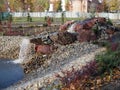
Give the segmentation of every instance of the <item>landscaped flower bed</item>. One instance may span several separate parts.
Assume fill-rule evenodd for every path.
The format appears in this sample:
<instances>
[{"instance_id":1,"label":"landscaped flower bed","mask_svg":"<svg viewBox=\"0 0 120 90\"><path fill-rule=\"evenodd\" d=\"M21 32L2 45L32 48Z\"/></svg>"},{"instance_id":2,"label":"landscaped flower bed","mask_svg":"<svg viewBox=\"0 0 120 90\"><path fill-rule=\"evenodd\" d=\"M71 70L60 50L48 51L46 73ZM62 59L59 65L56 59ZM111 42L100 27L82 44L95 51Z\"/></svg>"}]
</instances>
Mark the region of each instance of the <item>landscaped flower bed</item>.
<instances>
[{"instance_id":1,"label":"landscaped flower bed","mask_svg":"<svg viewBox=\"0 0 120 90\"><path fill-rule=\"evenodd\" d=\"M106 42L108 43L106 47L107 47L107 51L104 52L99 54L100 55L96 55L95 59L84 66L79 70L75 70L73 67L71 71L67 70L66 71L62 71L62 75L60 74L56 74L57 79L58 77L59 83L55 85L53 84L49 84L51 85L46 86L46 89L50 89L51 87L51 90L56 88L58 90L94 90L98 89L103 90L119 90L120 84L119 80L120 78L120 43L119 43L120 41L117 40L119 44L117 44L117 46L108 41ZM111 87L112 89L109 88L111 84L115 85L112 87ZM113 84L116 83L118 84L116 85ZM42 89L43 88L39 89L42 90Z\"/></svg>"},{"instance_id":2,"label":"landscaped flower bed","mask_svg":"<svg viewBox=\"0 0 120 90\"><path fill-rule=\"evenodd\" d=\"M81 57L95 51L99 48L101 48L99 46L91 44L91 41L101 43L101 41L96 38L94 39L95 32L94 29L90 30L88 30L88 27L84 32L84 29L80 30L78 30L77 35L75 32L74 34L69 32L64 31L60 31L54 36L56 37L49 36L50 35L52 31L51 32L52 27L46 27L45 30L49 32L43 32L43 34L36 33L36 37L32 37L31 42L35 46L34 49L35 51L32 58L31 57L31 61L26 64L23 65L25 73L29 76L30 76L32 72L34 75L34 77L38 77L35 75L44 75L48 70L48 73L52 73L49 71L54 71L67 64L68 62L71 66L70 62L72 62L80 57ZM86 60L81 61L80 64L84 64L82 65L82 69L76 70L73 67L72 71L61 71L63 72L63 76L56 74L56 78L58 78L60 82L56 85L55 86L56 89L69 90L78 90L83 89L81 90L92 89L98 89L102 87L104 85L110 82L120 78L119 75L120 74L119 70L120 60L119 61L120 56L119 47L119 43L114 42L109 42L106 40L110 38L108 37L109 38L105 39L105 45L109 45L107 47L108 51L105 52L96 56L96 58L91 61L90 59L89 63L87 62L86 61L91 57L85 57ZM119 32L113 32L112 31L112 35L110 35L111 33L107 33L110 37L113 35ZM50 88L54 88L54 85L52 85L48 87ZM48 37L44 39L43 37L46 36L47 34L49 37L48 39ZM55 46L55 52L52 51L54 46ZM88 25L90 29L91 23ZM116 40L110 39L110 41L114 41ZM81 42L79 42L75 40L79 40ZM84 67L85 61L86 63L86 65ZM42 27L42 31L43 29L45 27ZM51 41L48 40L52 39L51 40ZM76 67L79 68L79 66ZM47 89L49 88L47 87L46 87ZM86 38L83 37L85 36ZM77 66L77 61L76 63ZM94 35L93 33L94 31Z\"/></svg>"}]
</instances>

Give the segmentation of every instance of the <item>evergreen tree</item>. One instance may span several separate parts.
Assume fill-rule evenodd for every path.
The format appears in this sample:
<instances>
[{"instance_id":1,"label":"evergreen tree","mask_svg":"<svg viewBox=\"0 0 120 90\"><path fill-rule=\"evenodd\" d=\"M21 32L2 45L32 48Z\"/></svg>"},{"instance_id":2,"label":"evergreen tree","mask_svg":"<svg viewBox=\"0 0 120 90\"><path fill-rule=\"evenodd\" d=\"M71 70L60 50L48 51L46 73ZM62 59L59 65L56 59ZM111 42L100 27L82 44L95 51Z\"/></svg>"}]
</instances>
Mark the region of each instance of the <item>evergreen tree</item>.
<instances>
[{"instance_id":1,"label":"evergreen tree","mask_svg":"<svg viewBox=\"0 0 120 90\"><path fill-rule=\"evenodd\" d=\"M58 11L62 11L61 0L58 2L57 12Z\"/></svg>"}]
</instances>

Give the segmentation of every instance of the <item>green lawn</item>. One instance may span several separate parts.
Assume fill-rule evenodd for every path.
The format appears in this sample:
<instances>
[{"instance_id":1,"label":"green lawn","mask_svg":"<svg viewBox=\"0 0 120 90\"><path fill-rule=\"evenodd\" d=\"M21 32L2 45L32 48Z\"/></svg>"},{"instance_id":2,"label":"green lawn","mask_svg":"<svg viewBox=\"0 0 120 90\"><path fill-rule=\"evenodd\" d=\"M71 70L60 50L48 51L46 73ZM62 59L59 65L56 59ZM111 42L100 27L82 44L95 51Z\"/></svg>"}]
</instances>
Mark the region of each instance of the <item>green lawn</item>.
<instances>
[{"instance_id":1,"label":"green lawn","mask_svg":"<svg viewBox=\"0 0 120 90\"><path fill-rule=\"evenodd\" d=\"M27 17L14 17L13 19L13 23L24 23L22 22L26 23L29 21L27 21ZM32 22L45 22L45 21L43 17L32 17ZM64 18L64 21L73 20L84 20L81 18ZM54 23L58 22L62 22L61 18L53 18Z\"/></svg>"},{"instance_id":2,"label":"green lawn","mask_svg":"<svg viewBox=\"0 0 120 90\"><path fill-rule=\"evenodd\" d=\"M16 22L28 22L27 19L27 17L14 17L13 19L13 23ZM44 18L32 17L32 22L44 22Z\"/></svg>"}]
</instances>

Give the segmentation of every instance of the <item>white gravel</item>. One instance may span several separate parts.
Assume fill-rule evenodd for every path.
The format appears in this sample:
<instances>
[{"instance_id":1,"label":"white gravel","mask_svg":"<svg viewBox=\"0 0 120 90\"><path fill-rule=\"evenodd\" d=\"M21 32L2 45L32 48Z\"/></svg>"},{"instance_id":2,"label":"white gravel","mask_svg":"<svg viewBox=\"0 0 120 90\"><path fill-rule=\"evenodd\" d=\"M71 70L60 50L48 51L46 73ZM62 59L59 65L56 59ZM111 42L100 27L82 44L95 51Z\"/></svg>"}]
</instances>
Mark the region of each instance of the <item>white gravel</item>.
<instances>
[{"instance_id":1,"label":"white gravel","mask_svg":"<svg viewBox=\"0 0 120 90\"><path fill-rule=\"evenodd\" d=\"M21 42L23 38L27 38L26 37L16 36L0 36L0 58L3 57L14 59L18 58L19 49ZM14 54L15 54L15 55L14 56Z\"/></svg>"},{"instance_id":2,"label":"white gravel","mask_svg":"<svg viewBox=\"0 0 120 90\"><path fill-rule=\"evenodd\" d=\"M62 71L67 70L71 70L72 67L76 68L74 69L79 69L87 63L92 60L94 60L95 53L96 54L100 52L105 50L105 48L98 47L97 45L94 45L86 42L82 43L76 42L74 43L69 45L63 46L59 45L58 49L52 56L44 66L25 76L25 78L18 83L6 89L7 90L37 90L41 87L44 86L44 85L49 83L56 79L55 74L57 73L61 73L61 69Z\"/></svg>"}]
</instances>

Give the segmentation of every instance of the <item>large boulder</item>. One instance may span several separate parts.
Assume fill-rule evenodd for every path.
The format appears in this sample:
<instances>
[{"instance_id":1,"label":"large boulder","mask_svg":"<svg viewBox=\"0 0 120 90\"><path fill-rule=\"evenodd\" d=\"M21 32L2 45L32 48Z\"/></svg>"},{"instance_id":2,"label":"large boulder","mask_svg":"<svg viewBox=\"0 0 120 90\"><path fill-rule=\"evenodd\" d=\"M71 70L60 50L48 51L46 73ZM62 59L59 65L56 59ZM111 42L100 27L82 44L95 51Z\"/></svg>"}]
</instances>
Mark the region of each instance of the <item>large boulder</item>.
<instances>
[{"instance_id":1,"label":"large boulder","mask_svg":"<svg viewBox=\"0 0 120 90\"><path fill-rule=\"evenodd\" d=\"M58 34L58 38L57 43L61 44L62 45L70 44L77 40L76 35L77 34L73 34L68 32L59 32Z\"/></svg>"},{"instance_id":2,"label":"large boulder","mask_svg":"<svg viewBox=\"0 0 120 90\"><path fill-rule=\"evenodd\" d=\"M58 48L52 45L37 45L35 46L35 50L37 53L46 54L51 54L54 50L54 49Z\"/></svg>"},{"instance_id":3,"label":"large boulder","mask_svg":"<svg viewBox=\"0 0 120 90\"><path fill-rule=\"evenodd\" d=\"M83 30L79 31L79 33L77 37L77 40L80 42L88 42L92 40L95 40L96 38L96 37L93 31L91 30L81 29Z\"/></svg>"},{"instance_id":4,"label":"large boulder","mask_svg":"<svg viewBox=\"0 0 120 90\"><path fill-rule=\"evenodd\" d=\"M102 17L97 17L95 18L94 18L99 25L105 25L107 23L106 18Z\"/></svg>"},{"instance_id":5,"label":"large boulder","mask_svg":"<svg viewBox=\"0 0 120 90\"><path fill-rule=\"evenodd\" d=\"M83 23L81 22L77 22L75 28L74 27L75 32L77 32L81 30L82 28L83 30Z\"/></svg>"},{"instance_id":6,"label":"large boulder","mask_svg":"<svg viewBox=\"0 0 120 90\"><path fill-rule=\"evenodd\" d=\"M92 19L85 20L81 23L83 23L83 29L90 29L95 25L96 21L94 18Z\"/></svg>"},{"instance_id":7,"label":"large boulder","mask_svg":"<svg viewBox=\"0 0 120 90\"><path fill-rule=\"evenodd\" d=\"M39 45L43 43L41 38L34 38L30 40L30 43L32 43L36 45Z\"/></svg>"},{"instance_id":8,"label":"large boulder","mask_svg":"<svg viewBox=\"0 0 120 90\"><path fill-rule=\"evenodd\" d=\"M72 21L68 21L62 25L60 26L59 30L62 31L66 31L69 26L75 22L73 19Z\"/></svg>"},{"instance_id":9,"label":"large boulder","mask_svg":"<svg viewBox=\"0 0 120 90\"><path fill-rule=\"evenodd\" d=\"M49 36L51 40L55 43L58 41L58 33L55 33Z\"/></svg>"}]
</instances>

